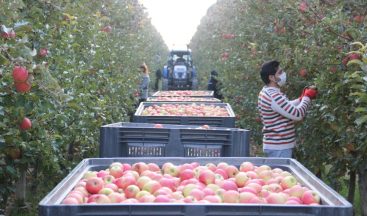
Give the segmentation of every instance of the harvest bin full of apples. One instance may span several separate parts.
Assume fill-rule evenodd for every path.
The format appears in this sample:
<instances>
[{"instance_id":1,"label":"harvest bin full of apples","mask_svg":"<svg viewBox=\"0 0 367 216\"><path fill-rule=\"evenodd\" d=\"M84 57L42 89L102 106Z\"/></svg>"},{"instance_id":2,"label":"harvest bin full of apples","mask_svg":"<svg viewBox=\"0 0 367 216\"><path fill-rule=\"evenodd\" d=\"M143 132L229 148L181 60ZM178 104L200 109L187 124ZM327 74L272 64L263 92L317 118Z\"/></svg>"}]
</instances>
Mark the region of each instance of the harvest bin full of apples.
<instances>
[{"instance_id":1,"label":"harvest bin full of apples","mask_svg":"<svg viewBox=\"0 0 367 216\"><path fill-rule=\"evenodd\" d=\"M211 127L207 125L198 126L194 125L153 124L145 123L140 123L120 122L102 126L100 129L100 137L99 156L103 158L108 157L200 157L249 157L250 131L245 129L237 128Z\"/></svg>"},{"instance_id":2,"label":"harvest bin full of apples","mask_svg":"<svg viewBox=\"0 0 367 216\"><path fill-rule=\"evenodd\" d=\"M219 103L222 101L218 99L213 97L201 97L183 96L160 96L158 97L151 97L147 98L147 101L150 102L168 102L166 101L175 102L212 102Z\"/></svg>"},{"instance_id":3,"label":"harvest bin full of apples","mask_svg":"<svg viewBox=\"0 0 367 216\"><path fill-rule=\"evenodd\" d=\"M270 158L223 157L201 158L164 157L162 158L99 158L85 159L39 203L39 214L43 216L80 215L177 215L190 216L223 215L320 215L347 216L353 214L352 205L336 192L325 184L302 165L294 159Z\"/></svg>"},{"instance_id":4,"label":"harvest bin full of apples","mask_svg":"<svg viewBox=\"0 0 367 216\"><path fill-rule=\"evenodd\" d=\"M195 125L206 125L218 127L228 127L232 128L235 127L235 115L233 111L231 106L227 103L211 103L199 102L195 103L191 102L142 102L139 106L134 115L134 122L149 123L172 124Z\"/></svg>"},{"instance_id":5,"label":"harvest bin full of apples","mask_svg":"<svg viewBox=\"0 0 367 216\"><path fill-rule=\"evenodd\" d=\"M214 91L206 91L200 90L196 91L186 90L179 90L177 91L158 91L156 92L151 96L156 97L178 97L182 96L189 97L213 97L214 95Z\"/></svg>"}]
</instances>

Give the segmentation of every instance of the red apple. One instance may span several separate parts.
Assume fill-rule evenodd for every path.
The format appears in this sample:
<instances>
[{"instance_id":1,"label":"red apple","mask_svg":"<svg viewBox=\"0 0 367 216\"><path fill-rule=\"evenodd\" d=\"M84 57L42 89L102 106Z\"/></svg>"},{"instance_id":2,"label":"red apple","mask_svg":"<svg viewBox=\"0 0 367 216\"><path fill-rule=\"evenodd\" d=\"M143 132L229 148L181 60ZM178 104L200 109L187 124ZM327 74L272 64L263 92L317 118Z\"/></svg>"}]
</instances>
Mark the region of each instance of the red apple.
<instances>
[{"instance_id":1,"label":"red apple","mask_svg":"<svg viewBox=\"0 0 367 216\"><path fill-rule=\"evenodd\" d=\"M282 187L278 184L274 183L268 185L268 190L272 192L279 192L283 191Z\"/></svg>"},{"instance_id":2,"label":"red apple","mask_svg":"<svg viewBox=\"0 0 367 216\"><path fill-rule=\"evenodd\" d=\"M110 184L114 182L115 178L114 176L110 175L106 175L102 177L102 181L103 180L105 184Z\"/></svg>"},{"instance_id":3,"label":"red apple","mask_svg":"<svg viewBox=\"0 0 367 216\"><path fill-rule=\"evenodd\" d=\"M194 171L191 169L186 169L182 171L181 171L179 175L181 181L182 181L193 178L194 176Z\"/></svg>"},{"instance_id":4,"label":"red apple","mask_svg":"<svg viewBox=\"0 0 367 216\"><path fill-rule=\"evenodd\" d=\"M303 192L302 198L301 198L303 203L306 204L316 203L320 203L320 199L319 195L315 192L310 190Z\"/></svg>"},{"instance_id":5,"label":"red apple","mask_svg":"<svg viewBox=\"0 0 367 216\"><path fill-rule=\"evenodd\" d=\"M299 71L299 75L302 77L306 77L308 72L307 71L305 68L303 68Z\"/></svg>"},{"instance_id":6,"label":"red apple","mask_svg":"<svg viewBox=\"0 0 367 216\"><path fill-rule=\"evenodd\" d=\"M192 189L189 193L189 197L190 196L194 197L195 200L198 201L203 199L205 195L205 193L201 190L197 188Z\"/></svg>"},{"instance_id":7,"label":"red apple","mask_svg":"<svg viewBox=\"0 0 367 216\"><path fill-rule=\"evenodd\" d=\"M233 34L224 34L221 36L225 39L231 39L235 38L235 35Z\"/></svg>"},{"instance_id":8,"label":"red apple","mask_svg":"<svg viewBox=\"0 0 367 216\"><path fill-rule=\"evenodd\" d=\"M280 184L284 190L285 189L291 188L297 184L297 181L295 177L293 176L287 176L283 178Z\"/></svg>"},{"instance_id":9,"label":"red apple","mask_svg":"<svg viewBox=\"0 0 367 216\"><path fill-rule=\"evenodd\" d=\"M118 189L117 185L116 185L112 183L107 183L109 184L105 184L104 188L109 188L113 190L114 192L118 191Z\"/></svg>"},{"instance_id":10,"label":"red apple","mask_svg":"<svg viewBox=\"0 0 367 216\"><path fill-rule=\"evenodd\" d=\"M228 165L230 166L226 167L225 171L227 172L229 178L235 177L239 171L238 171L237 167L236 167L232 165Z\"/></svg>"},{"instance_id":11,"label":"red apple","mask_svg":"<svg viewBox=\"0 0 367 216\"><path fill-rule=\"evenodd\" d=\"M24 131L30 129L32 127L32 123L30 119L25 117L22 121L20 125L20 129Z\"/></svg>"},{"instance_id":12,"label":"red apple","mask_svg":"<svg viewBox=\"0 0 367 216\"><path fill-rule=\"evenodd\" d=\"M111 175L115 178L118 178L122 176L124 172L123 167L124 166L113 165L115 166L110 167L109 171L110 175Z\"/></svg>"},{"instance_id":13,"label":"red apple","mask_svg":"<svg viewBox=\"0 0 367 216\"><path fill-rule=\"evenodd\" d=\"M88 171L83 175L83 179L89 179L93 177L97 177L97 172L95 171Z\"/></svg>"},{"instance_id":14,"label":"red apple","mask_svg":"<svg viewBox=\"0 0 367 216\"><path fill-rule=\"evenodd\" d=\"M235 180L237 181L235 181L238 187L242 187L245 186L245 185L249 178L248 177L245 172L240 172L235 176Z\"/></svg>"},{"instance_id":15,"label":"red apple","mask_svg":"<svg viewBox=\"0 0 367 216\"><path fill-rule=\"evenodd\" d=\"M62 202L62 204L71 205L78 205L79 203L77 199L78 198L72 197L66 197Z\"/></svg>"},{"instance_id":16,"label":"red apple","mask_svg":"<svg viewBox=\"0 0 367 216\"><path fill-rule=\"evenodd\" d=\"M148 170L155 172L160 172L161 170L159 166L157 164L153 163L149 163L147 164L148 166Z\"/></svg>"},{"instance_id":17,"label":"red apple","mask_svg":"<svg viewBox=\"0 0 367 216\"><path fill-rule=\"evenodd\" d=\"M125 192L125 196L128 198L135 198L136 194L140 191L139 187L135 185L130 185L128 186L127 186L124 192Z\"/></svg>"},{"instance_id":18,"label":"red apple","mask_svg":"<svg viewBox=\"0 0 367 216\"><path fill-rule=\"evenodd\" d=\"M41 48L39 51L39 55L40 57L44 57L48 55L48 51L47 48Z\"/></svg>"},{"instance_id":19,"label":"red apple","mask_svg":"<svg viewBox=\"0 0 367 216\"><path fill-rule=\"evenodd\" d=\"M199 181L205 184L206 185L211 184L215 182L215 175L212 171L208 170L203 170L205 171L200 172L199 177Z\"/></svg>"},{"instance_id":20,"label":"red apple","mask_svg":"<svg viewBox=\"0 0 367 216\"><path fill-rule=\"evenodd\" d=\"M17 82L16 84L15 82L15 87L17 92L24 93L28 92L29 90L30 92L31 86L32 85L27 82Z\"/></svg>"},{"instance_id":21,"label":"red apple","mask_svg":"<svg viewBox=\"0 0 367 216\"><path fill-rule=\"evenodd\" d=\"M144 172L144 171L149 169L148 165L146 163L142 162L139 162L132 165L132 170L138 172L140 174Z\"/></svg>"},{"instance_id":22,"label":"red apple","mask_svg":"<svg viewBox=\"0 0 367 216\"><path fill-rule=\"evenodd\" d=\"M262 188L262 186L260 184L256 183L250 183L245 186L253 189L256 191L256 194L260 192Z\"/></svg>"},{"instance_id":23,"label":"red apple","mask_svg":"<svg viewBox=\"0 0 367 216\"><path fill-rule=\"evenodd\" d=\"M270 195L266 197L266 199L267 203L272 204L284 204L287 200L287 196L283 193L273 193L269 194Z\"/></svg>"},{"instance_id":24,"label":"red apple","mask_svg":"<svg viewBox=\"0 0 367 216\"><path fill-rule=\"evenodd\" d=\"M145 184L152 180L152 179L147 176L142 176L138 178L137 183L136 183L139 188L142 189Z\"/></svg>"},{"instance_id":25,"label":"red apple","mask_svg":"<svg viewBox=\"0 0 367 216\"><path fill-rule=\"evenodd\" d=\"M329 71L330 69L330 72L335 73L337 72L337 67L335 66L331 66L333 67L330 67Z\"/></svg>"},{"instance_id":26,"label":"red apple","mask_svg":"<svg viewBox=\"0 0 367 216\"><path fill-rule=\"evenodd\" d=\"M234 182L230 180L225 180L221 182L220 181L219 185L222 189L227 190L238 190L238 188L235 182Z\"/></svg>"},{"instance_id":27,"label":"red apple","mask_svg":"<svg viewBox=\"0 0 367 216\"><path fill-rule=\"evenodd\" d=\"M161 188L161 184L160 186L159 182L153 180L147 183L143 186L143 190L147 191L152 194L160 188Z\"/></svg>"},{"instance_id":28,"label":"red apple","mask_svg":"<svg viewBox=\"0 0 367 216\"><path fill-rule=\"evenodd\" d=\"M239 195L239 202L242 203L251 203L251 200L255 199L256 195L254 193L248 192L241 192Z\"/></svg>"},{"instance_id":29,"label":"red apple","mask_svg":"<svg viewBox=\"0 0 367 216\"><path fill-rule=\"evenodd\" d=\"M108 197L110 199L111 203L119 203L125 200L126 198L123 194L115 192L113 192L109 194Z\"/></svg>"},{"instance_id":30,"label":"red apple","mask_svg":"<svg viewBox=\"0 0 367 216\"><path fill-rule=\"evenodd\" d=\"M108 33L112 31L112 27L108 25L108 26L103 27L101 30L103 32L104 32Z\"/></svg>"},{"instance_id":31,"label":"red apple","mask_svg":"<svg viewBox=\"0 0 367 216\"><path fill-rule=\"evenodd\" d=\"M103 194L108 195L114 192L114 190L110 188L105 188L107 187L103 188L97 193L99 194Z\"/></svg>"},{"instance_id":32,"label":"red apple","mask_svg":"<svg viewBox=\"0 0 367 216\"><path fill-rule=\"evenodd\" d=\"M190 192L194 189L198 187L197 185L193 184L188 184L186 185L185 185L182 192L184 196L185 197L189 196Z\"/></svg>"},{"instance_id":33,"label":"red apple","mask_svg":"<svg viewBox=\"0 0 367 216\"><path fill-rule=\"evenodd\" d=\"M243 172L252 171L254 169L254 165L250 162L244 162L240 165L240 169L239 170Z\"/></svg>"},{"instance_id":34,"label":"red apple","mask_svg":"<svg viewBox=\"0 0 367 216\"><path fill-rule=\"evenodd\" d=\"M9 30L11 31L3 32L1 33L1 37L5 38L6 39L11 38L15 38L16 36L16 34L14 30Z\"/></svg>"},{"instance_id":35,"label":"red apple","mask_svg":"<svg viewBox=\"0 0 367 216\"><path fill-rule=\"evenodd\" d=\"M239 192L237 191L232 190L228 190L223 193L223 203L238 203L239 201Z\"/></svg>"},{"instance_id":36,"label":"red apple","mask_svg":"<svg viewBox=\"0 0 367 216\"><path fill-rule=\"evenodd\" d=\"M114 166L118 166L122 167L124 165L122 163L118 162L112 162L114 163L110 164L110 168ZM125 169L124 168L124 170L125 170Z\"/></svg>"},{"instance_id":37,"label":"red apple","mask_svg":"<svg viewBox=\"0 0 367 216\"><path fill-rule=\"evenodd\" d=\"M108 175L110 173L105 170L101 170L97 172L97 177L103 178L103 177Z\"/></svg>"},{"instance_id":38,"label":"red apple","mask_svg":"<svg viewBox=\"0 0 367 216\"><path fill-rule=\"evenodd\" d=\"M142 190L138 192L135 197L137 197L135 198L139 200L142 196L143 197L149 195L153 195L151 194L147 191Z\"/></svg>"},{"instance_id":39,"label":"red apple","mask_svg":"<svg viewBox=\"0 0 367 216\"><path fill-rule=\"evenodd\" d=\"M296 197L301 198L303 194L305 191L305 190L302 186L298 185L294 185L296 186L291 187L289 191L289 195L293 197Z\"/></svg>"},{"instance_id":40,"label":"red apple","mask_svg":"<svg viewBox=\"0 0 367 216\"><path fill-rule=\"evenodd\" d=\"M308 10L308 6L307 2L303 1L299 4L298 10L303 13L307 11Z\"/></svg>"},{"instance_id":41,"label":"red apple","mask_svg":"<svg viewBox=\"0 0 367 216\"><path fill-rule=\"evenodd\" d=\"M178 181L176 180L177 179L164 177L160 179L159 182L162 187L166 187L171 189L172 190L176 190L176 189L178 185Z\"/></svg>"},{"instance_id":42,"label":"red apple","mask_svg":"<svg viewBox=\"0 0 367 216\"><path fill-rule=\"evenodd\" d=\"M114 184L115 184L120 188L124 190L130 185L136 185L136 181L134 177L129 175L130 176L123 176L114 180Z\"/></svg>"},{"instance_id":43,"label":"red apple","mask_svg":"<svg viewBox=\"0 0 367 216\"><path fill-rule=\"evenodd\" d=\"M166 203L171 202L171 198L169 196L165 195L159 195L155 198L154 202L159 203Z\"/></svg>"},{"instance_id":44,"label":"red apple","mask_svg":"<svg viewBox=\"0 0 367 216\"><path fill-rule=\"evenodd\" d=\"M23 82L27 81L29 73L28 72L26 68L24 67L19 66L15 66L13 70L12 75L15 83L16 82Z\"/></svg>"},{"instance_id":45,"label":"red apple","mask_svg":"<svg viewBox=\"0 0 367 216\"><path fill-rule=\"evenodd\" d=\"M111 202L110 198L106 195L102 194L94 194L89 197L87 202L90 203L101 203L99 204L106 203L111 203Z\"/></svg>"},{"instance_id":46,"label":"red apple","mask_svg":"<svg viewBox=\"0 0 367 216\"><path fill-rule=\"evenodd\" d=\"M89 196L89 193L85 187L82 187L81 186L74 188L73 192L74 191L78 191L82 193L85 197Z\"/></svg>"},{"instance_id":47,"label":"red apple","mask_svg":"<svg viewBox=\"0 0 367 216\"><path fill-rule=\"evenodd\" d=\"M104 183L102 179L97 177L93 177L89 179L88 180L86 186L87 191L92 194L97 194L103 187Z\"/></svg>"},{"instance_id":48,"label":"red apple","mask_svg":"<svg viewBox=\"0 0 367 216\"><path fill-rule=\"evenodd\" d=\"M363 23L364 19L364 16L360 15L356 15L358 16L354 16L353 19L355 22L359 23Z\"/></svg>"},{"instance_id":49,"label":"red apple","mask_svg":"<svg viewBox=\"0 0 367 216\"><path fill-rule=\"evenodd\" d=\"M211 203L221 203L222 201L220 197L216 195L209 195L207 196L206 196L202 199L205 200L206 200L210 202Z\"/></svg>"},{"instance_id":50,"label":"red apple","mask_svg":"<svg viewBox=\"0 0 367 216\"><path fill-rule=\"evenodd\" d=\"M79 204L84 203L84 197L83 193L82 193L78 191L74 191L70 192L67 196L67 198L70 197L76 198L77 199Z\"/></svg>"}]
</instances>

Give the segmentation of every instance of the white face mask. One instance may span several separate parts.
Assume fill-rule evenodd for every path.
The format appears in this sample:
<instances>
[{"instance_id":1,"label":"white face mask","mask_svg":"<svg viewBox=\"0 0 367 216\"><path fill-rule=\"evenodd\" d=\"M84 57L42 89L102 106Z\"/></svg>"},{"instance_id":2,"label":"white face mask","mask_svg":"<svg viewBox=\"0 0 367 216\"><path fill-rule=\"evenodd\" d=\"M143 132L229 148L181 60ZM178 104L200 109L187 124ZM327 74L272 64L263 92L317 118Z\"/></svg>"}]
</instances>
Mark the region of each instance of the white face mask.
<instances>
[{"instance_id":1,"label":"white face mask","mask_svg":"<svg viewBox=\"0 0 367 216\"><path fill-rule=\"evenodd\" d=\"M286 72L283 71L281 75L277 78L281 79L277 81L277 84L280 86L284 86L286 83Z\"/></svg>"}]
</instances>

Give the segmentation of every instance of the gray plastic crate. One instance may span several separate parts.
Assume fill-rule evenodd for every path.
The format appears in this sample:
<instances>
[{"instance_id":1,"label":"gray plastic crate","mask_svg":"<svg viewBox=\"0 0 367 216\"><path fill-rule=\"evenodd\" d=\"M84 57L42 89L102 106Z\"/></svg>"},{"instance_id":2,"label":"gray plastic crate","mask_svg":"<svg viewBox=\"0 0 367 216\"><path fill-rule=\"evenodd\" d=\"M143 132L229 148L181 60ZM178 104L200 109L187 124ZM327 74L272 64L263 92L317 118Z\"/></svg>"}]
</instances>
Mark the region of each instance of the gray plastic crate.
<instances>
[{"instance_id":1,"label":"gray plastic crate","mask_svg":"<svg viewBox=\"0 0 367 216\"><path fill-rule=\"evenodd\" d=\"M198 97L213 97L214 95L214 91L206 91L198 90L200 91L195 91L187 90L191 92L197 92L202 94L192 95L187 95L185 96ZM159 91L155 92L152 96L154 97L161 96L176 96L173 94L177 91ZM182 92L181 90L180 92Z\"/></svg>"},{"instance_id":2,"label":"gray plastic crate","mask_svg":"<svg viewBox=\"0 0 367 216\"><path fill-rule=\"evenodd\" d=\"M150 97L146 99L149 102L196 102L215 103L219 103L222 101L218 99L213 97ZM185 100L182 100L183 99Z\"/></svg>"},{"instance_id":3,"label":"gray plastic crate","mask_svg":"<svg viewBox=\"0 0 367 216\"><path fill-rule=\"evenodd\" d=\"M217 127L224 127L235 128L235 115L231 107L228 103L214 103L198 102L194 104L200 104L219 106L226 108L230 116L224 117L217 117L213 116L213 117L206 116L200 117L202 116L142 116L141 113L143 112L144 108L155 105L170 104L193 104L192 102L142 102L139 106L134 115L134 122L147 123L173 124L188 125L207 125Z\"/></svg>"},{"instance_id":4,"label":"gray plastic crate","mask_svg":"<svg viewBox=\"0 0 367 216\"><path fill-rule=\"evenodd\" d=\"M178 125L162 124L163 128L154 128L154 124L144 123L127 123L121 122L102 126L100 129L100 157L192 157L242 157L249 156L249 149L250 131L245 129L231 128L211 127L208 129L202 129L194 125Z\"/></svg>"},{"instance_id":5,"label":"gray plastic crate","mask_svg":"<svg viewBox=\"0 0 367 216\"><path fill-rule=\"evenodd\" d=\"M352 216L353 212L352 205L336 192L320 180L297 161L293 159L271 158L179 158L168 158L107 158L85 159L44 198L39 202L39 215L44 216L93 216L97 215L114 216L118 215L127 216L137 215L162 216L208 216L241 215L294 216ZM249 204L190 204L164 203L112 204L63 205L60 204L67 194L77 183L82 177L85 172L89 170L98 170L107 168L113 162L118 162L124 163L151 162L161 165L166 162L171 162L175 164L181 164L193 162L200 162L200 164L226 162L238 166L244 161L249 161L259 166L265 164L273 168L278 167L290 172L304 185L317 192L320 196L322 205L316 206L292 205Z\"/></svg>"}]
</instances>

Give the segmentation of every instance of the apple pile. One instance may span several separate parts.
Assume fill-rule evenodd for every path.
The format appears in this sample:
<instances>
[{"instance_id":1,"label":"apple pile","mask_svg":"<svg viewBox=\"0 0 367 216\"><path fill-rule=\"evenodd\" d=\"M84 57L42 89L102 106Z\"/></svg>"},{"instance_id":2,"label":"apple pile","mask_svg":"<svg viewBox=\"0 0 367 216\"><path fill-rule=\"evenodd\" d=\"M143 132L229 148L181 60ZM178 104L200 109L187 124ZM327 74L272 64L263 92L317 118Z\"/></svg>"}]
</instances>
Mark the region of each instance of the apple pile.
<instances>
[{"instance_id":1,"label":"apple pile","mask_svg":"<svg viewBox=\"0 0 367 216\"><path fill-rule=\"evenodd\" d=\"M213 102L215 101L219 101L215 98L195 97L179 96L171 97L165 96L161 96L159 97L152 97L147 100L150 101L202 101L200 102L209 101Z\"/></svg>"},{"instance_id":2,"label":"apple pile","mask_svg":"<svg viewBox=\"0 0 367 216\"><path fill-rule=\"evenodd\" d=\"M244 162L238 167L222 162L217 164L209 163L205 165L201 165L196 162L178 165L168 162L159 167L157 164L140 162L131 165L126 163L114 162L107 169L98 171L89 171L85 173L83 177L67 195L61 204L112 203L216 203L248 203L294 205L320 205L320 198L318 194L307 187L302 186L292 174L279 168L272 168L266 165L256 166L250 162Z\"/></svg>"},{"instance_id":3,"label":"apple pile","mask_svg":"<svg viewBox=\"0 0 367 216\"><path fill-rule=\"evenodd\" d=\"M162 91L158 92L155 96L175 97L180 96L211 96L210 93L210 91L193 91L186 90L182 91Z\"/></svg>"},{"instance_id":4,"label":"apple pile","mask_svg":"<svg viewBox=\"0 0 367 216\"><path fill-rule=\"evenodd\" d=\"M229 114L226 108L213 105L197 104L193 103L191 104L169 104L155 105L149 106L144 108L141 115L144 116L198 116L219 117L225 117L229 116Z\"/></svg>"}]
</instances>

